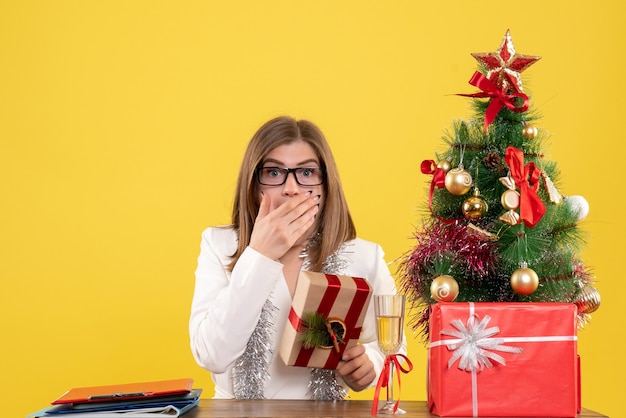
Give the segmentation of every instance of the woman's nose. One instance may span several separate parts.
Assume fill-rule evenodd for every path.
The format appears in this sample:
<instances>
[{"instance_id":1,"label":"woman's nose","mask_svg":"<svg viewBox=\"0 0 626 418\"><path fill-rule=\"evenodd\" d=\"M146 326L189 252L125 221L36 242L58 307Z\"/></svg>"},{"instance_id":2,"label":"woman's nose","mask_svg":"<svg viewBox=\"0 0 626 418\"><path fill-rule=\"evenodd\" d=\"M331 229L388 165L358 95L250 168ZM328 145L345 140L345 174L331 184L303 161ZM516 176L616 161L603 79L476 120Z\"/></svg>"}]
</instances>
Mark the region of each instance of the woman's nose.
<instances>
[{"instance_id":1,"label":"woman's nose","mask_svg":"<svg viewBox=\"0 0 626 418\"><path fill-rule=\"evenodd\" d=\"M292 195L296 194L300 191L300 187L297 181L295 176L295 172L291 172L287 174L286 182L283 185L283 195Z\"/></svg>"}]
</instances>

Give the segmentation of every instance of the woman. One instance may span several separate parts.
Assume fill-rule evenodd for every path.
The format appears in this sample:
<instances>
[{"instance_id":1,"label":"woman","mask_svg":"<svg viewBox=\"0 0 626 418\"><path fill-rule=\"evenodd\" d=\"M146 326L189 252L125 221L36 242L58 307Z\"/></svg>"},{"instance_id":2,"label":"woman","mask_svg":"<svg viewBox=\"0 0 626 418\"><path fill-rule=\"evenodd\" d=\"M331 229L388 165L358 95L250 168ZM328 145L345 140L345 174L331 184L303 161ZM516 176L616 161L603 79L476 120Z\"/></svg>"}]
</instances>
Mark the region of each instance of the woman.
<instances>
[{"instance_id":1,"label":"woman","mask_svg":"<svg viewBox=\"0 0 626 418\"><path fill-rule=\"evenodd\" d=\"M321 131L311 122L285 117L278 117L265 123L252 138L245 153L238 180L232 216L232 226L209 228L203 232L189 327L192 352L198 364L212 372L216 398L342 399L349 388L358 391L373 386L383 366L384 356L377 346L376 325L372 303L368 309L359 344L344 352L336 372L285 365L278 354L278 348L287 319L300 269L367 278L375 294L396 293L394 282L385 262L381 246L356 238L355 228L342 190L336 165L330 149Z\"/></svg>"}]
</instances>

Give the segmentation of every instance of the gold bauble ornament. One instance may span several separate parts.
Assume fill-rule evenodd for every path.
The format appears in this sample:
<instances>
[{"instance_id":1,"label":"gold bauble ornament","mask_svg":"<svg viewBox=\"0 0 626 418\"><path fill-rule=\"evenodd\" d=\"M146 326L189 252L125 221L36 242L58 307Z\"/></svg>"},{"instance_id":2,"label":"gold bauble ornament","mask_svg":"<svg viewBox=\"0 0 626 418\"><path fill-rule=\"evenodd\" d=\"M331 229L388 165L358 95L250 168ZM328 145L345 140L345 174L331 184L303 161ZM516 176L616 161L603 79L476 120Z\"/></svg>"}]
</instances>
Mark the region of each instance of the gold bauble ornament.
<instances>
[{"instance_id":1,"label":"gold bauble ornament","mask_svg":"<svg viewBox=\"0 0 626 418\"><path fill-rule=\"evenodd\" d=\"M445 181L445 187L451 194L458 195L463 195L467 193L471 188L472 184L472 178L469 172L465 171L461 166L456 168L452 169L446 174Z\"/></svg>"},{"instance_id":2,"label":"gold bauble ornament","mask_svg":"<svg viewBox=\"0 0 626 418\"><path fill-rule=\"evenodd\" d=\"M442 160L437 164L437 168L441 169L442 170L446 173L451 170L451 165L450 161L446 160Z\"/></svg>"},{"instance_id":3,"label":"gold bauble ornament","mask_svg":"<svg viewBox=\"0 0 626 418\"><path fill-rule=\"evenodd\" d=\"M590 314L594 312L599 308L601 300L600 295L597 289L592 286L588 284L582 288L580 292L575 299L574 303L577 307L579 313Z\"/></svg>"},{"instance_id":4,"label":"gold bauble ornament","mask_svg":"<svg viewBox=\"0 0 626 418\"><path fill-rule=\"evenodd\" d=\"M517 294L522 295L529 295L533 293L537 288L539 283L539 278L535 271L527 267L524 262L521 267L513 272L510 279L510 284L512 288Z\"/></svg>"},{"instance_id":5,"label":"gold bauble ornament","mask_svg":"<svg viewBox=\"0 0 626 418\"><path fill-rule=\"evenodd\" d=\"M527 139L532 140L536 138L538 134L538 129L534 126L526 123L522 129L522 136Z\"/></svg>"},{"instance_id":6,"label":"gold bauble ornament","mask_svg":"<svg viewBox=\"0 0 626 418\"><path fill-rule=\"evenodd\" d=\"M430 287L430 291L432 298L439 302L451 302L455 300L458 295L459 291L459 287L457 282L452 276L446 275L440 275L433 280Z\"/></svg>"},{"instance_id":7,"label":"gold bauble ornament","mask_svg":"<svg viewBox=\"0 0 626 418\"><path fill-rule=\"evenodd\" d=\"M462 207L462 211L466 219L472 220L476 220L480 219L486 215L488 211L488 205L486 201L480 195L478 188L475 188L473 195L464 201Z\"/></svg>"}]
</instances>

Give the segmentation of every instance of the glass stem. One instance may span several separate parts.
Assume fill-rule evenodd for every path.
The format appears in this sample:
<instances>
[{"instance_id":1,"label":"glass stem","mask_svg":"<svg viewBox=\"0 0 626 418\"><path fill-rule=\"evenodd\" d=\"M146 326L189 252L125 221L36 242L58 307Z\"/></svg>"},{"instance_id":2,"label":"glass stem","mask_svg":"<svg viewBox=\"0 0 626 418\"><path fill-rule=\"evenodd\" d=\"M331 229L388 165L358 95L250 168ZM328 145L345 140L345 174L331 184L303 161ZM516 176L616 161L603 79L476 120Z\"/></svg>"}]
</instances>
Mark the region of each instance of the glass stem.
<instances>
[{"instance_id":1,"label":"glass stem","mask_svg":"<svg viewBox=\"0 0 626 418\"><path fill-rule=\"evenodd\" d=\"M389 380L387 386L387 403L394 403L394 393L393 389L394 383L393 379L394 371L394 363L392 362L390 363L389 374Z\"/></svg>"}]
</instances>

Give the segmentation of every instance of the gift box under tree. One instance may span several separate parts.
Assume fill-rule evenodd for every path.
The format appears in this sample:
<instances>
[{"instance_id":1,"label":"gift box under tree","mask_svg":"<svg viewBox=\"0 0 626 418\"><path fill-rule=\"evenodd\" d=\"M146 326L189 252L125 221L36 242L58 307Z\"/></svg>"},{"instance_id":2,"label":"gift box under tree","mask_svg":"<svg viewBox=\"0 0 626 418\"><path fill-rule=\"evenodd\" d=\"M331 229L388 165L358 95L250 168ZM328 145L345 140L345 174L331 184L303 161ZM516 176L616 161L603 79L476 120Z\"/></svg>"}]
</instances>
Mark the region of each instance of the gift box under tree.
<instances>
[{"instance_id":1,"label":"gift box under tree","mask_svg":"<svg viewBox=\"0 0 626 418\"><path fill-rule=\"evenodd\" d=\"M345 350L357 344L372 292L369 283L362 278L302 271L299 276L289 316L280 345L279 353L285 364L295 366L330 369L335 369Z\"/></svg>"},{"instance_id":2,"label":"gift box under tree","mask_svg":"<svg viewBox=\"0 0 626 418\"><path fill-rule=\"evenodd\" d=\"M577 352L577 313L575 305L563 303L459 303L436 303L431 307L428 373L428 400L430 411L437 415L461 417L470 416L530 416L575 417L580 410L580 386L579 363Z\"/></svg>"}]
</instances>

